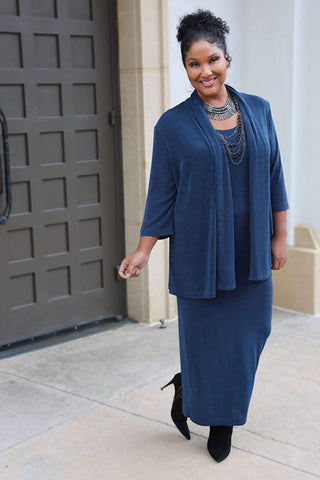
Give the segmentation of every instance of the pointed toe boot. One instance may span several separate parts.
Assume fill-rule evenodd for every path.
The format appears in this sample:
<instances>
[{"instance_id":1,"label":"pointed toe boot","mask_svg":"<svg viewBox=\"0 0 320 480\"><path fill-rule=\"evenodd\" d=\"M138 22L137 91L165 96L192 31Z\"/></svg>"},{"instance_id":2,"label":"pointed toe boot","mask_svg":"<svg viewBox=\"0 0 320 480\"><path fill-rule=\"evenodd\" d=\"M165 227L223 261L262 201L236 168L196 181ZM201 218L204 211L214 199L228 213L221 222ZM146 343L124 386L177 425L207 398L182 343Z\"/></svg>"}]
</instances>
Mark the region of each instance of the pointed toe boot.
<instances>
[{"instance_id":1,"label":"pointed toe boot","mask_svg":"<svg viewBox=\"0 0 320 480\"><path fill-rule=\"evenodd\" d=\"M162 390L173 383L175 390L174 397L171 410L171 417L174 423L178 429L186 439L190 440L190 432L187 423L187 417L184 416L182 409L182 390L181 373L177 373L169 383L160 388Z\"/></svg>"},{"instance_id":2,"label":"pointed toe boot","mask_svg":"<svg viewBox=\"0 0 320 480\"><path fill-rule=\"evenodd\" d=\"M227 458L230 452L231 448L231 439L233 430L233 426L227 426L220 425L216 426L210 426L210 434L208 439L207 448L210 454L217 462L221 462Z\"/></svg>"}]
</instances>

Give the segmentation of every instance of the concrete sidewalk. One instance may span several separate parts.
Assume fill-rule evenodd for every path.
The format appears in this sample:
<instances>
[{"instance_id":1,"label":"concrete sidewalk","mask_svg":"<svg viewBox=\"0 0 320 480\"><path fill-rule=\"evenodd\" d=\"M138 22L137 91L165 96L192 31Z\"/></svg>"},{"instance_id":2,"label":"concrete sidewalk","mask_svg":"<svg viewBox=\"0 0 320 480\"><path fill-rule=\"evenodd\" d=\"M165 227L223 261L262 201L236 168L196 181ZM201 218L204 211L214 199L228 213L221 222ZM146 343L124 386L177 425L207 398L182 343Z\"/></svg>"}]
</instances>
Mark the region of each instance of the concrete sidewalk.
<instances>
[{"instance_id":1,"label":"concrete sidewalk","mask_svg":"<svg viewBox=\"0 0 320 480\"><path fill-rule=\"evenodd\" d=\"M320 477L320 319L274 310L273 331L261 358L247 424L234 430L232 452L222 464L215 463L206 450L208 429L189 422L192 438L188 442L171 423L170 411L173 394L172 386L161 392L159 387L167 382L179 369L177 322L169 323L166 329L132 324L123 327L0 361L0 480L133 480L137 479L184 480L222 479L241 480L306 480Z\"/></svg>"}]
</instances>

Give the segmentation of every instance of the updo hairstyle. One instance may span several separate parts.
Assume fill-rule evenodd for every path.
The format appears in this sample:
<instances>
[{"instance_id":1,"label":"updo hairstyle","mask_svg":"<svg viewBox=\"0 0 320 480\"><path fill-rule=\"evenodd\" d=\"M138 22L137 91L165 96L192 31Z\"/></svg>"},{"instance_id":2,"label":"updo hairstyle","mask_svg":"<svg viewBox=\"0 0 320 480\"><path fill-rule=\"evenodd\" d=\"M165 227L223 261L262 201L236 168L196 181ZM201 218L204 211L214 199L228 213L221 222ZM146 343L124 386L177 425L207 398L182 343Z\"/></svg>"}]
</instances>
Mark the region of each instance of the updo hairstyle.
<instances>
[{"instance_id":1,"label":"updo hairstyle","mask_svg":"<svg viewBox=\"0 0 320 480\"><path fill-rule=\"evenodd\" d=\"M205 39L212 44L216 43L223 52L230 66L231 58L227 53L226 41L225 37L229 32L229 28L225 21L220 18L215 16L208 10L199 9L192 14L188 14L182 17L177 28L177 38L178 42L181 42L181 54L183 63L185 67L185 57L191 46L195 42L201 39Z\"/></svg>"}]
</instances>

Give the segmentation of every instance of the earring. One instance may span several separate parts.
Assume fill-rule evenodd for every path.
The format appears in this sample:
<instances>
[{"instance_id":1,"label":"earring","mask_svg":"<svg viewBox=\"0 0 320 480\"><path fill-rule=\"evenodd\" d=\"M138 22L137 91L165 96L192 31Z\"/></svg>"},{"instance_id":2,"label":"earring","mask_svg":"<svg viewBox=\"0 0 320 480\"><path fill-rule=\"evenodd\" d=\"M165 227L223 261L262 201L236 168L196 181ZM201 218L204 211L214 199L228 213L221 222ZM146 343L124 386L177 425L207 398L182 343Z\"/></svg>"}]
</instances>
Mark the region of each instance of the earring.
<instances>
[{"instance_id":1,"label":"earring","mask_svg":"<svg viewBox=\"0 0 320 480\"><path fill-rule=\"evenodd\" d=\"M229 67L227 70L226 80L225 83L229 85L231 82L231 77L229 73Z\"/></svg>"},{"instance_id":2,"label":"earring","mask_svg":"<svg viewBox=\"0 0 320 480\"><path fill-rule=\"evenodd\" d=\"M185 87L186 92L189 94L191 94L192 93L194 89L189 81L187 81Z\"/></svg>"}]
</instances>

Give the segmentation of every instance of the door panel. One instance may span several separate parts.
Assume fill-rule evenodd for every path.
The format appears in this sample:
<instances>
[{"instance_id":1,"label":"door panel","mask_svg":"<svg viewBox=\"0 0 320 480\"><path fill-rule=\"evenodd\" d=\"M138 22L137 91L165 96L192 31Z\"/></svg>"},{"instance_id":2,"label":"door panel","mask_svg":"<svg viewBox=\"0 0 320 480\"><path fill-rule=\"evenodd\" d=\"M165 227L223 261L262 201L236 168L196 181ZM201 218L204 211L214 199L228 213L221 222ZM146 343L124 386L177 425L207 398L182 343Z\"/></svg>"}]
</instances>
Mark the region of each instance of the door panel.
<instances>
[{"instance_id":1,"label":"door panel","mask_svg":"<svg viewBox=\"0 0 320 480\"><path fill-rule=\"evenodd\" d=\"M114 268L123 255L123 229L121 180L118 155L119 149L118 127L109 125L109 112L118 108L117 95L118 89L117 76L112 65L115 61L116 32L112 32L116 19L113 2L98 0L35 0L1 1L0 12L0 106L7 116L12 169L13 210L8 224L0 227L0 344L14 341L91 320L99 319L115 314L125 314L124 282L115 279Z\"/></svg>"}]
</instances>

